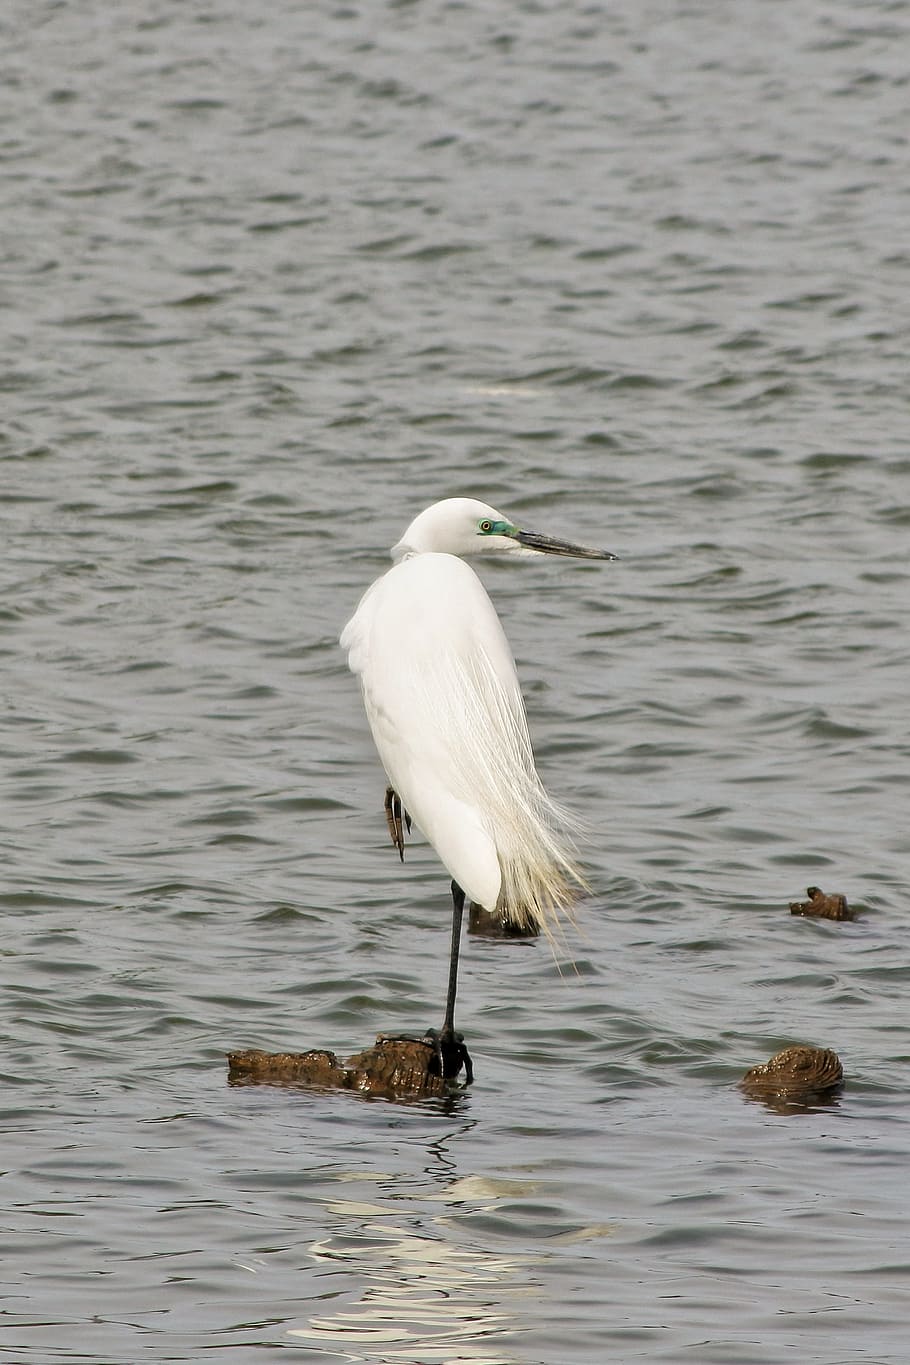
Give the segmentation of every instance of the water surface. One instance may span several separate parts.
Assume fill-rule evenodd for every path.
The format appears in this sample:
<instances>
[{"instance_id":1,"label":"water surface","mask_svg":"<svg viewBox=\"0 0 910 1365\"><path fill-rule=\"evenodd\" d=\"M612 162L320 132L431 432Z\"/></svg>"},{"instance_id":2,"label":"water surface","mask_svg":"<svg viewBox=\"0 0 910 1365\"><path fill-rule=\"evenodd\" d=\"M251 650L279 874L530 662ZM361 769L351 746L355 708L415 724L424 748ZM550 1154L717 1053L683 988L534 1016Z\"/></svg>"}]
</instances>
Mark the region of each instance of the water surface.
<instances>
[{"instance_id":1,"label":"water surface","mask_svg":"<svg viewBox=\"0 0 910 1365\"><path fill-rule=\"evenodd\" d=\"M4 1196L2 1358L15 1363L270 1360L577 1365L640 1361L730 1365L903 1365L908 1314L907 867L910 459L907 452L907 3L454 4L39 4L13 2L0 19L2 232L2 809ZM415 511L452 492L480 496L522 524L614 550L621 562L494 565L484 575L513 643L547 787L585 818L592 895L556 963L543 946L466 942L459 1003L479 1078L455 1103L411 1106L227 1086L224 1053L235 1047L359 1049L380 1029L422 1028L440 1017L447 947L447 882L430 849L415 843L403 869L386 841L382 779L336 637ZM840 1102L789 1114L745 1100L735 1086L744 1070L794 1041L835 1048L848 1076ZM786 907L814 882L865 910L844 925L791 918Z\"/></svg>"}]
</instances>

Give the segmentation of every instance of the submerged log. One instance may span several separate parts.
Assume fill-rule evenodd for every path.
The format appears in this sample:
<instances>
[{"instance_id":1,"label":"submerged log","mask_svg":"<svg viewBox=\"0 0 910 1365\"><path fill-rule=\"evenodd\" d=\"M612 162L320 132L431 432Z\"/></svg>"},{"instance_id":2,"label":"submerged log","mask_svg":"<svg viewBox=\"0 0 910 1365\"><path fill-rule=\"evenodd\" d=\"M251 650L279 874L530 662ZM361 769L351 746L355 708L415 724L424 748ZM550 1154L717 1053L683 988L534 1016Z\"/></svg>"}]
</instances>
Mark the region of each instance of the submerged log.
<instances>
[{"instance_id":1,"label":"submerged log","mask_svg":"<svg viewBox=\"0 0 910 1365\"><path fill-rule=\"evenodd\" d=\"M764 1063L750 1069L741 1080L740 1087L750 1098L761 1100L776 1108L801 1107L809 1102L831 1100L843 1086L843 1068L837 1054L829 1049L821 1049L805 1045L797 1045L783 1049Z\"/></svg>"},{"instance_id":2,"label":"submerged log","mask_svg":"<svg viewBox=\"0 0 910 1365\"><path fill-rule=\"evenodd\" d=\"M826 894L817 887L811 886L807 888L808 901L803 902L791 902L789 906L791 914L812 917L819 917L839 921L855 920L855 912L848 907L846 897L837 893Z\"/></svg>"},{"instance_id":3,"label":"submerged log","mask_svg":"<svg viewBox=\"0 0 910 1365\"><path fill-rule=\"evenodd\" d=\"M256 1049L228 1054L228 1082L235 1085L262 1084L304 1088L352 1090L361 1094L395 1099L440 1096L448 1093L450 1085L431 1069L437 1058L432 1042L416 1039L391 1038L379 1034L374 1045L341 1062L333 1052L318 1049L300 1053L269 1053Z\"/></svg>"},{"instance_id":4,"label":"submerged log","mask_svg":"<svg viewBox=\"0 0 910 1365\"><path fill-rule=\"evenodd\" d=\"M341 1085L346 1072L335 1054L326 1050L311 1050L300 1054L286 1053L270 1054L258 1049L250 1049L243 1052L228 1054L228 1078L231 1083L242 1084L270 1083L280 1085L306 1085L332 1087Z\"/></svg>"},{"instance_id":5,"label":"submerged log","mask_svg":"<svg viewBox=\"0 0 910 1365\"><path fill-rule=\"evenodd\" d=\"M494 939L533 939L539 936L539 928L523 928L506 919L496 911L489 911L475 902L470 902L468 932L476 936Z\"/></svg>"}]
</instances>

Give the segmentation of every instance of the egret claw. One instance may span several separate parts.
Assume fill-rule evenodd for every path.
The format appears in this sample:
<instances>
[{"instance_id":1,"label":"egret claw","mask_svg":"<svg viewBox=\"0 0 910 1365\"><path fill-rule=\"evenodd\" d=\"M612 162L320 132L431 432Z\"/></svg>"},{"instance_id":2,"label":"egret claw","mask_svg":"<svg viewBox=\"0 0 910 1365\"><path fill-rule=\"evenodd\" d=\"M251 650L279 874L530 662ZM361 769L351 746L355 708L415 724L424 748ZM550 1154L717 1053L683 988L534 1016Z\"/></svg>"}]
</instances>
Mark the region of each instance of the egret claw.
<instances>
[{"instance_id":1,"label":"egret claw","mask_svg":"<svg viewBox=\"0 0 910 1365\"><path fill-rule=\"evenodd\" d=\"M445 1029L439 1030L430 1027L421 1037L410 1034L380 1034L377 1039L387 1042L417 1043L433 1048L433 1055L428 1064L427 1070L430 1075L439 1076L448 1081L455 1080L464 1066L466 1085L473 1084L474 1072L471 1058L461 1033L446 1034Z\"/></svg>"},{"instance_id":2,"label":"egret claw","mask_svg":"<svg viewBox=\"0 0 910 1365\"><path fill-rule=\"evenodd\" d=\"M400 861L404 862L404 833L410 834L411 828L411 820L407 811L403 809L400 799L392 787L388 785L385 796L385 810L390 837L393 844L399 852ZM404 830L402 825L404 821Z\"/></svg>"},{"instance_id":3,"label":"egret claw","mask_svg":"<svg viewBox=\"0 0 910 1365\"><path fill-rule=\"evenodd\" d=\"M465 1071L465 1084L473 1084L474 1076L472 1060L465 1044L463 1034L445 1029L440 1030L432 1029L427 1030L422 1040L434 1047L434 1066L431 1062L430 1071L447 1079L453 1079L457 1077L463 1066Z\"/></svg>"}]
</instances>

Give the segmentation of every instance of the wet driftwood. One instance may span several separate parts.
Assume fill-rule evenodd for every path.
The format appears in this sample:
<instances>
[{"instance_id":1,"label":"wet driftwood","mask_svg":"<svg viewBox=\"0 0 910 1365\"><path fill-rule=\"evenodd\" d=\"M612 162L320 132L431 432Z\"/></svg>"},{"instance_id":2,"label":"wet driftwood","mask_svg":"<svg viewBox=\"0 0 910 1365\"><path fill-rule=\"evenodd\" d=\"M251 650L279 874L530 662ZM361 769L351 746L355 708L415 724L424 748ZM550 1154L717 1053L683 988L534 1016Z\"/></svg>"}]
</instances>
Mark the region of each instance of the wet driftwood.
<instances>
[{"instance_id":1,"label":"wet driftwood","mask_svg":"<svg viewBox=\"0 0 910 1365\"><path fill-rule=\"evenodd\" d=\"M539 930L535 928L523 928L509 921L496 911L488 911L478 904L471 901L469 908L468 932L476 936L494 939L530 939L539 937Z\"/></svg>"},{"instance_id":2,"label":"wet driftwood","mask_svg":"<svg viewBox=\"0 0 910 1365\"><path fill-rule=\"evenodd\" d=\"M845 896L837 894L826 894L817 887L809 886L807 890L808 900L803 902L791 902L789 906L791 914L812 917L819 917L839 921L847 921L855 919L855 912L849 908Z\"/></svg>"},{"instance_id":3,"label":"wet driftwood","mask_svg":"<svg viewBox=\"0 0 910 1365\"><path fill-rule=\"evenodd\" d=\"M290 1087L351 1090L361 1094L395 1099L440 1096L448 1094L449 1086L435 1071L436 1053L432 1043L418 1039L390 1038L379 1034L374 1045L341 1062L332 1051L314 1050L302 1053L267 1053L256 1048L228 1055L228 1081L235 1085L263 1084Z\"/></svg>"},{"instance_id":4,"label":"wet driftwood","mask_svg":"<svg viewBox=\"0 0 910 1365\"><path fill-rule=\"evenodd\" d=\"M833 1098L843 1086L843 1068L837 1054L829 1049L821 1049L805 1045L797 1045L783 1049L764 1063L750 1069L741 1080L740 1087L750 1098L761 1100L775 1107L797 1106Z\"/></svg>"}]
</instances>

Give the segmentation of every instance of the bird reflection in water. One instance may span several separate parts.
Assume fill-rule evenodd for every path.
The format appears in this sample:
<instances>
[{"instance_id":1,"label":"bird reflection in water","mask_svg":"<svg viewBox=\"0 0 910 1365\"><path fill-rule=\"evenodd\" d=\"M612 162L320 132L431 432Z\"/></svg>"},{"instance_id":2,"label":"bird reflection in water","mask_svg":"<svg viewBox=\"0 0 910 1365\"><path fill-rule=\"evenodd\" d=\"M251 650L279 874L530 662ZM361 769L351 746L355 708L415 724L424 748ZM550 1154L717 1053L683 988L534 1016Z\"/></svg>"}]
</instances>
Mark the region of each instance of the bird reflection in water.
<instances>
[{"instance_id":1,"label":"bird reflection in water","mask_svg":"<svg viewBox=\"0 0 910 1365\"><path fill-rule=\"evenodd\" d=\"M475 1365L516 1365L519 1357L503 1349L502 1341L528 1329L508 1309L506 1300L520 1296L540 1297L541 1286L529 1280L527 1269L542 1257L495 1254L474 1242L457 1244L446 1235L445 1218L432 1217L415 1232L414 1206L408 1201L406 1219L397 1203L383 1205L341 1200L327 1204L327 1213L342 1226L340 1231L311 1245L311 1255L327 1274L346 1269L366 1283L356 1300L328 1315L311 1317L306 1329L291 1329L288 1335L337 1352L354 1361L442 1363L455 1359ZM467 1192L454 1188L452 1197L462 1204L467 1201ZM445 1191L431 1198L449 1202Z\"/></svg>"}]
</instances>

